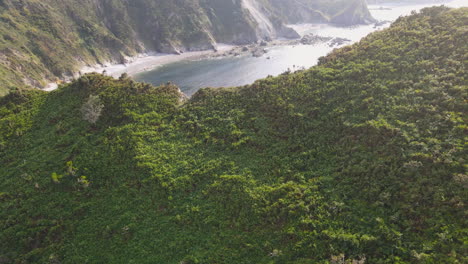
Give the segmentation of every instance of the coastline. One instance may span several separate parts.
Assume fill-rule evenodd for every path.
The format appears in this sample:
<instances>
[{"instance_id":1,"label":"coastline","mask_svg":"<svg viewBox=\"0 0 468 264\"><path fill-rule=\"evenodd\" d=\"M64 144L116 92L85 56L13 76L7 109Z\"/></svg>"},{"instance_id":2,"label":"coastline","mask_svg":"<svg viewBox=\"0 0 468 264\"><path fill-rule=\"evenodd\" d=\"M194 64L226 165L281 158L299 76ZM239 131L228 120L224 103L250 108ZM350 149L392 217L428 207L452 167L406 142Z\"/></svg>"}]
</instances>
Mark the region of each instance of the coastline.
<instances>
[{"instance_id":1,"label":"coastline","mask_svg":"<svg viewBox=\"0 0 468 264\"><path fill-rule=\"evenodd\" d=\"M52 91L58 88L59 84L68 83L74 77L78 77L79 75L94 72L103 73L106 75L116 78L125 73L131 76L169 64L182 61L199 60L208 58L212 58L228 56L238 56L246 53L255 52L254 56L261 56L266 52L261 52L265 46L258 44L241 45L221 44L216 45L216 50L191 51L180 54L171 54L151 52L139 54L133 57L128 58L129 63L123 64L118 64L110 62L103 64L99 64L92 66L88 65L81 68L80 71L59 81L50 83L40 90L47 91ZM308 33L311 28L317 28L329 26L329 24L296 24L294 25L288 25L296 30L302 37ZM267 43L267 46L286 45L300 45L297 40L276 39ZM449 1L445 0L440 3L453 8L466 7L464 0L453 0ZM396 5L393 2L389 3L385 1L378 5L369 5L375 13L382 11L379 7L383 4L390 4L391 9L406 5ZM380 21L387 22L394 21L397 17L391 17ZM385 23L377 28L379 29L388 27L390 23ZM398 12L398 16L405 15ZM423 7L433 5L420 5ZM245 46L250 49L244 50ZM353 39L352 42L358 41Z\"/></svg>"},{"instance_id":2,"label":"coastline","mask_svg":"<svg viewBox=\"0 0 468 264\"><path fill-rule=\"evenodd\" d=\"M57 89L60 84L71 82L72 78L76 78L84 74L96 72L115 78L120 77L124 72L132 77L140 73L152 70L172 63L184 61L193 61L212 58L229 57L234 57L246 55L250 55L256 57L260 57L267 53L266 48L281 45L303 45L300 42L301 39L285 39L279 38L268 42L264 41L245 45L238 45L218 43L215 50L212 49L199 51L190 51L179 54L172 54L152 52L142 53L126 59L130 62L124 64L108 62L103 64L99 64L92 66L84 66L72 76L66 78L56 82L50 82L41 90L49 92Z\"/></svg>"},{"instance_id":3,"label":"coastline","mask_svg":"<svg viewBox=\"0 0 468 264\"><path fill-rule=\"evenodd\" d=\"M288 39L280 38L269 41L262 41L245 45L217 44L215 50L212 49L199 51L191 51L178 54L156 53L157 52L143 53L127 58L129 62L125 64L108 62L104 64L98 64L94 66L85 66L72 76L76 78L84 74L95 72L116 78L120 77L124 72L132 77L140 73L148 71L173 63L183 61L193 61L226 57L250 56L257 57L262 57L268 53L269 48L276 46L314 45L320 42L329 44L338 47L351 40L337 37L323 38L317 35L312 35L302 32L301 38L295 39ZM71 82L72 77L68 77L64 80L56 82L51 82L41 90L50 92L57 89L60 84ZM305 28L320 26L317 24L301 24ZM332 40L339 40L333 44ZM312 39L306 38L312 36ZM267 58L270 59L269 55Z\"/></svg>"},{"instance_id":4,"label":"coastline","mask_svg":"<svg viewBox=\"0 0 468 264\"><path fill-rule=\"evenodd\" d=\"M123 64L111 64L113 63L100 64L93 66L86 66L82 67L77 75L95 72L101 73L112 77L117 78L124 73L133 76L139 73L151 70L169 64L182 61L191 60L196 60L213 57L221 56L227 52L238 47L238 46L226 44L218 44L215 50L192 51L179 54L155 53L157 52L143 53L129 58L129 63ZM51 82L41 90L50 92L58 88L59 84L58 82ZM64 83L68 83L67 79Z\"/></svg>"}]
</instances>

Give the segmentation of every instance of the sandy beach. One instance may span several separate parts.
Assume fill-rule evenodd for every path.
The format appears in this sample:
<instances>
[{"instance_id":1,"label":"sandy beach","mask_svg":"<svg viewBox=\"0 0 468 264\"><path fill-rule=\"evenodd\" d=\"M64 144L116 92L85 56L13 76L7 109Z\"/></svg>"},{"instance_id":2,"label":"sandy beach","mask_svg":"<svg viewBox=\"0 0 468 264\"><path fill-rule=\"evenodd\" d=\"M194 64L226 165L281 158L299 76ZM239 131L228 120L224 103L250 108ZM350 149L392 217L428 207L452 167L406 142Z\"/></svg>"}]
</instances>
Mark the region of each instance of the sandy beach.
<instances>
[{"instance_id":1,"label":"sandy beach","mask_svg":"<svg viewBox=\"0 0 468 264\"><path fill-rule=\"evenodd\" d=\"M212 50L185 52L179 55L173 54L155 53L157 52L140 54L134 57L130 58L130 62L126 64L117 64L107 63L102 65L90 66L85 66L81 68L80 73L83 74L95 72L100 73L116 78L120 76L124 73L127 73L130 77L142 72L151 70L169 64L181 61L190 60L197 60L212 57L216 57L233 49L237 46L226 44L217 44L217 51ZM54 82L49 84L42 90L47 91L52 91L58 88L58 84Z\"/></svg>"}]
</instances>

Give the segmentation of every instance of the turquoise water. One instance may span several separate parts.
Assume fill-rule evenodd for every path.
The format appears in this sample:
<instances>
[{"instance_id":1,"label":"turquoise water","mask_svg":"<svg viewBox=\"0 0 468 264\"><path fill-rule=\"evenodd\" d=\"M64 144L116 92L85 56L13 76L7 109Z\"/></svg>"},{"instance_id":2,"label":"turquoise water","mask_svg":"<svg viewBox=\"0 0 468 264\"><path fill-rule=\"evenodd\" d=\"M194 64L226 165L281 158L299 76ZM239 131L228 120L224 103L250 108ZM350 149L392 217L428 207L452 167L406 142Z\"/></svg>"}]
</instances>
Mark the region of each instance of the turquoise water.
<instances>
[{"instance_id":1,"label":"turquoise water","mask_svg":"<svg viewBox=\"0 0 468 264\"><path fill-rule=\"evenodd\" d=\"M185 61L174 63L159 67L150 71L141 73L135 76L135 80L147 82L157 85L168 82L178 85L185 94L191 95L201 88L206 87L229 87L250 84L257 80L271 75L276 76L288 70L297 70L301 68L309 68L315 65L320 57L329 53L334 49L326 44L316 45L278 46L268 47L268 53L261 57L257 58L250 56L245 56L224 58L206 59L195 61ZM319 25L299 25L294 27L302 34L311 33L322 36L339 37L347 38L355 42L372 32L383 28L389 25L376 28L372 25L366 25L350 27L338 27L331 25L323 24ZM370 6L372 14L376 19L393 21L402 15L408 15L413 10L419 10L432 4L407 5L399 4L381 4ZM468 0L455 0L446 5L457 7L468 6ZM385 10L378 9L385 6Z\"/></svg>"}]
</instances>

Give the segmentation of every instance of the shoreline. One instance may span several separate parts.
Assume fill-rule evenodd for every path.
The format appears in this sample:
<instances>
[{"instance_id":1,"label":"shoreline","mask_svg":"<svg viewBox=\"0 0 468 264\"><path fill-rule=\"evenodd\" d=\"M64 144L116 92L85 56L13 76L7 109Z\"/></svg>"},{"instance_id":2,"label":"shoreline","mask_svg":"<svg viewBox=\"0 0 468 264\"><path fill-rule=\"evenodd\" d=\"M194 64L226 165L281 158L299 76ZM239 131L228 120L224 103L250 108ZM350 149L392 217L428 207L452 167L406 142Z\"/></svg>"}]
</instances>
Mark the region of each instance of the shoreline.
<instances>
[{"instance_id":1,"label":"shoreline","mask_svg":"<svg viewBox=\"0 0 468 264\"><path fill-rule=\"evenodd\" d=\"M255 43L244 45L222 44L217 44L216 50L211 49L199 51L190 51L179 54L172 54L152 52L139 54L133 57L128 58L129 62L125 64L108 62L104 64L98 64L94 66L85 66L72 76L56 82L51 82L41 90L50 92L57 89L60 83L61 84L70 82L73 77L76 78L84 74L96 72L115 78L120 77L124 72L132 77L140 73L153 70L160 67L173 63L184 61L193 61L205 59L213 59L217 58L245 56L261 57L269 52L267 49L276 46L316 45L317 42L307 43L300 42L308 35L302 36L302 33L300 39L284 39L280 38L270 41L260 41ZM333 38L325 40L317 40L320 42L327 42ZM310 26L313 24L306 24ZM314 24L312 26L318 26Z\"/></svg>"},{"instance_id":2,"label":"shoreline","mask_svg":"<svg viewBox=\"0 0 468 264\"><path fill-rule=\"evenodd\" d=\"M246 56L261 57L267 54L269 48L279 46L315 45L319 43L328 43L334 39L339 41L339 43L329 44L338 47L351 40L337 37L324 38L317 35L304 33L306 34L300 34L302 38L296 39L287 39L279 38L268 42L263 40L258 42L245 45L221 44L217 44L216 49L212 49L199 51L190 51L179 54L172 54L152 52L139 54L133 57L126 58L130 61L125 64L108 62L104 64L98 64L94 66L85 66L72 76L66 78L56 82L51 82L45 87L40 90L49 92L56 90L60 84L69 83L72 78L77 78L82 75L95 72L103 74L110 77L117 78L125 73L132 77L140 73L150 71L169 64L184 61L194 61L198 60L231 57ZM320 26L317 24L301 24L305 27L315 27ZM318 39L307 39L308 35L318 37Z\"/></svg>"},{"instance_id":3,"label":"shoreline","mask_svg":"<svg viewBox=\"0 0 468 264\"><path fill-rule=\"evenodd\" d=\"M312 43L298 43L298 40L276 39L264 45L258 43L246 45L217 44L216 50L191 51L180 54L170 54L151 52L139 54L133 57L128 58L129 62L125 64L109 62L92 66L84 66L72 76L68 76L55 82L51 82L40 90L47 91L52 91L58 88L60 84L67 83L73 79L83 74L94 72L102 73L115 78L126 72L131 77L143 72L152 70L175 62L199 60L203 59L225 57L230 56L234 57L243 55L252 52L253 57L260 57L267 53L264 48L272 46L283 45L312 45L316 40L310 40ZM303 38L307 31L308 26L319 27L321 24L297 24L295 29ZM466 6L463 0L445 0L440 3L453 8ZM382 26L386 27L388 22L394 20L383 20L384 24L381 25L375 24L374 29ZM343 41L346 42L350 40L345 38L340 38L337 47L341 46ZM374 6L381 6L388 3L385 2L378 5L369 5L369 7ZM437 5L436 3L428 6ZM324 41L319 39L317 41Z\"/></svg>"},{"instance_id":4,"label":"shoreline","mask_svg":"<svg viewBox=\"0 0 468 264\"><path fill-rule=\"evenodd\" d=\"M119 77L125 73L131 76L134 76L139 73L152 70L176 62L192 60L198 60L208 58L213 58L222 56L231 50L238 48L240 46L225 44L217 44L216 50L191 51L178 54L157 53L157 52L142 53L129 58L130 63L122 64L123 63L114 64L110 62L103 64L98 64L94 66L83 66L76 75L77 76L89 73L97 72L115 78ZM60 84L69 82L68 78L67 80L60 82L51 82L41 90L50 92L57 89Z\"/></svg>"},{"instance_id":5,"label":"shoreline","mask_svg":"<svg viewBox=\"0 0 468 264\"><path fill-rule=\"evenodd\" d=\"M117 78L125 73L132 77L140 73L150 71L169 64L184 61L194 61L198 60L231 57L246 56L261 57L267 54L270 47L281 46L314 45L321 43L329 43L330 47L339 47L352 42L349 39L337 37L323 37L319 35L308 33L304 29L320 27L321 24L300 24L295 27L303 27L302 31L298 30L301 37L297 39L291 39L279 38L269 41L262 40L255 43L244 45L239 45L218 43L214 49L198 51L190 51L179 54L172 54L152 52L142 53L132 57L128 57L128 63L115 63L109 62L92 66L84 66L74 75L55 82L51 82L41 90L50 92L57 89L60 84L69 83L72 79L88 73L101 73L109 77Z\"/></svg>"}]
</instances>

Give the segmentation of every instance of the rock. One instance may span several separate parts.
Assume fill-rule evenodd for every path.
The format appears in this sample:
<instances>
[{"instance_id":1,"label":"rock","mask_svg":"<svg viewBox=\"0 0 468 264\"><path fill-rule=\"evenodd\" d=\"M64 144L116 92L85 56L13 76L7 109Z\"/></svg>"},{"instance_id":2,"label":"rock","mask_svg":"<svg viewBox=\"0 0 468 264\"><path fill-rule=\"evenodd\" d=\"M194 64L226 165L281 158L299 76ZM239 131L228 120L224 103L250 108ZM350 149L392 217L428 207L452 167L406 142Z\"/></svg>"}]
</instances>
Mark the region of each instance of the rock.
<instances>
[{"instance_id":1,"label":"rock","mask_svg":"<svg viewBox=\"0 0 468 264\"><path fill-rule=\"evenodd\" d=\"M249 50L248 47L244 46L242 49L242 52L247 52Z\"/></svg>"},{"instance_id":2,"label":"rock","mask_svg":"<svg viewBox=\"0 0 468 264\"><path fill-rule=\"evenodd\" d=\"M355 4L352 4L347 8L338 14L331 18L330 22L336 24L344 26L349 26L359 24L369 24L377 22L372 16L367 6L366 1L354 0Z\"/></svg>"},{"instance_id":3,"label":"rock","mask_svg":"<svg viewBox=\"0 0 468 264\"><path fill-rule=\"evenodd\" d=\"M189 100L189 97L183 92L182 91L179 87L177 87L177 91L179 95L179 103L182 104Z\"/></svg>"},{"instance_id":4,"label":"rock","mask_svg":"<svg viewBox=\"0 0 468 264\"><path fill-rule=\"evenodd\" d=\"M120 54L119 63L122 64L127 64L132 62L132 58L121 53Z\"/></svg>"},{"instance_id":5,"label":"rock","mask_svg":"<svg viewBox=\"0 0 468 264\"><path fill-rule=\"evenodd\" d=\"M252 51L252 56L256 57L260 57L264 55L264 54L268 52L266 49L263 49L259 47L258 47L253 50Z\"/></svg>"},{"instance_id":6,"label":"rock","mask_svg":"<svg viewBox=\"0 0 468 264\"><path fill-rule=\"evenodd\" d=\"M309 35L305 35L300 41L301 44L306 45L313 45L319 43L323 43L332 40L332 38L330 37L324 37L312 34L307 34Z\"/></svg>"},{"instance_id":7,"label":"rock","mask_svg":"<svg viewBox=\"0 0 468 264\"><path fill-rule=\"evenodd\" d=\"M268 45L269 44L265 41L261 41L260 44L260 46L264 47Z\"/></svg>"},{"instance_id":8,"label":"rock","mask_svg":"<svg viewBox=\"0 0 468 264\"><path fill-rule=\"evenodd\" d=\"M219 51L218 48L217 44L214 42L212 43L211 44L211 48L215 53Z\"/></svg>"},{"instance_id":9,"label":"rock","mask_svg":"<svg viewBox=\"0 0 468 264\"><path fill-rule=\"evenodd\" d=\"M386 24L391 23L391 21L383 20L385 21L380 21L375 23L374 26L374 28L382 26Z\"/></svg>"},{"instance_id":10,"label":"rock","mask_svg":"<svg viewBox=\"0 0 468 264\"><path fill-rule=\"evenodd\" d=\"M300 34L295 30L292 28L288 27L284 25L281 25L280 29L278 31L278 36L281 37L289 39L297 39L301 38Z\"/></svg>"},{"instance_id":11,"label":"rock","mask_svg":"<svg viewBox=\"0 0 468 264\"><path fill-rule=\"evenodd\" d=\"M329 45L330 47L339 46L343 45L348 42L351 42L351 40L344 38L337 37L332 39Z\"/></svg>"}]
</instances>

